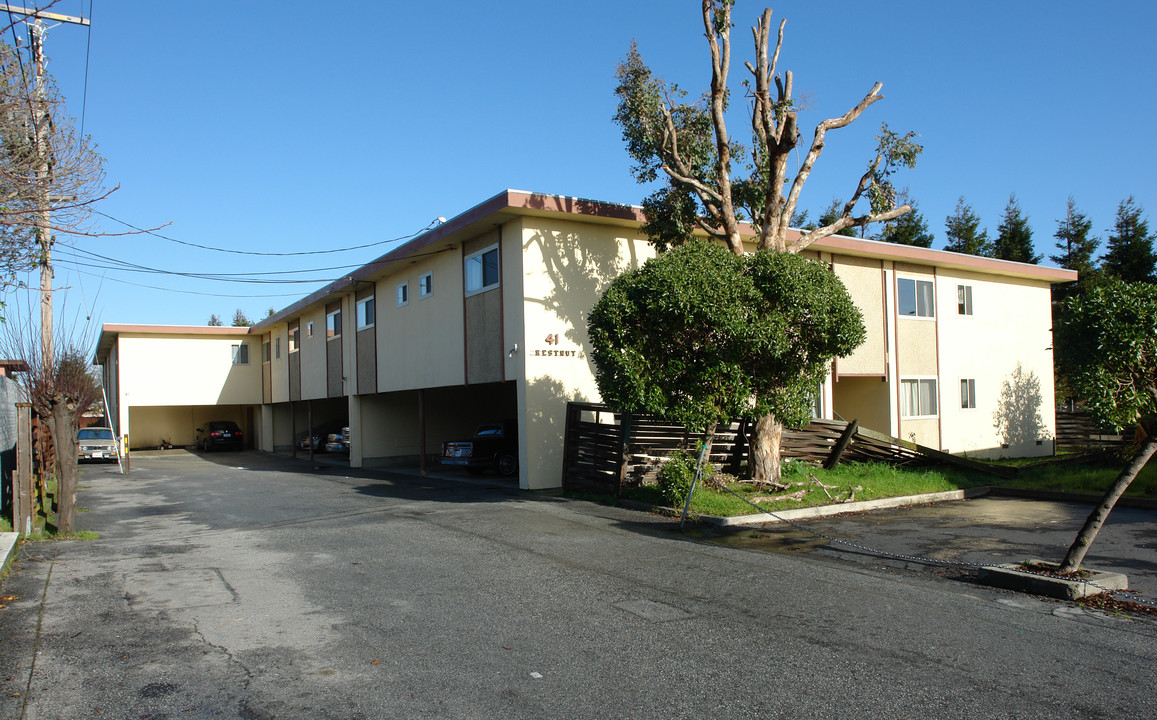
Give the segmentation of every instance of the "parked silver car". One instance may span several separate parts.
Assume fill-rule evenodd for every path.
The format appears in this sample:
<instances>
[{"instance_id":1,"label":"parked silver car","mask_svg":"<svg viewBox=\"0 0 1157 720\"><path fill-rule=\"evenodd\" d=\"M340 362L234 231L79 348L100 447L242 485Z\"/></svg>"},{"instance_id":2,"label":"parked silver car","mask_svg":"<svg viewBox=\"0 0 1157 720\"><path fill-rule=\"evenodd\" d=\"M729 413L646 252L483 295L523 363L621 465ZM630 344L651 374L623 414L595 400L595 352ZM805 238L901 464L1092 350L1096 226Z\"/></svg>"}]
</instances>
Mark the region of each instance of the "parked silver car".
<instances>
[{"instance_id":1,"label":"parked silver car","mask_svg":"<svg viewBox=\"0 0 1157 720\"><path fill-rule=\"evenodd\" d=\"M100 460L117 462L118 458L118 445L112 430L106 427L87 427L79 430L77 436L78 460Z\"/></svg>"}]
</instances>

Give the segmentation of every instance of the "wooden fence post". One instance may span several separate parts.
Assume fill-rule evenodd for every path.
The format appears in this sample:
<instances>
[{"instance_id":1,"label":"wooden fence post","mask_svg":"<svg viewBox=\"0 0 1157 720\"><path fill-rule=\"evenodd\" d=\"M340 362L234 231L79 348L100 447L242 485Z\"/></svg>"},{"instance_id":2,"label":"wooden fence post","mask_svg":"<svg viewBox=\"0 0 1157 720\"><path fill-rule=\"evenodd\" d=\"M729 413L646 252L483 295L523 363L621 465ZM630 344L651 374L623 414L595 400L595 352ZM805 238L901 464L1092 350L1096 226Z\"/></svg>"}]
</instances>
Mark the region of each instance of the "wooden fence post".
<instances>
[{"instance_id":1,"label":"wooden fence post","mask_svg":"<svg viewBox=\"0 0 1157 720\"><path fill-rule=\"evenodd\" d=\"M627 469L629 462L632 422L633 415L630 413L620 413L621 445L618 473L617 472L618 479L615 491L616 496L620 495L625 479Z\"/></svg>"},{"instance_id":2,"label":"wooden fence post","mask_svg":"<svg viewBox=\"0 0 1157 720\"><path fill-rule=\"evenodd\" d=\"M15 531L23 535L29 535L32 531L32 492L33 486L31 428L31 405L27 403L16 403L17 413L17 428L16 467L12 485L13 499L13 511L12 526Z\"/></svg>"}]
</instances>

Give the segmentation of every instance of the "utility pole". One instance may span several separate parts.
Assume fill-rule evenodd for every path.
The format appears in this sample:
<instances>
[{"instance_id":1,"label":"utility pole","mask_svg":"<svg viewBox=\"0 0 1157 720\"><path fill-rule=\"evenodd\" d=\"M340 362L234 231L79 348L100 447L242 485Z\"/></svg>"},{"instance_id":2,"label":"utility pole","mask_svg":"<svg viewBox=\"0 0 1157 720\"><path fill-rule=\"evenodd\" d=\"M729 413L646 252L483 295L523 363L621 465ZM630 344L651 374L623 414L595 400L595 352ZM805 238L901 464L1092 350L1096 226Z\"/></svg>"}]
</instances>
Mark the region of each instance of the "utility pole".
<instances>
[{"instance_id":1,"label":"utility pole","mask_svg":"<svg viewBox=\"0 0 1157 720\"><path fill-rule=\"evenodd\" d=\"M90 24L89 19L4 4L0 4L0 10L33 18L29 26L29 38L35 74L34 95L31 103L34 150L36 154L36 177L38 213L36 231L39 253L41 303L41 361L47 368L53 361L53 319L51 250L54 240L51 230L51 206L52 162L49 143L49 134L51 123L44 77L46 64L44 42L48 28L44 24L44 19L86 26Z\"/></svg>"}]
</instances>

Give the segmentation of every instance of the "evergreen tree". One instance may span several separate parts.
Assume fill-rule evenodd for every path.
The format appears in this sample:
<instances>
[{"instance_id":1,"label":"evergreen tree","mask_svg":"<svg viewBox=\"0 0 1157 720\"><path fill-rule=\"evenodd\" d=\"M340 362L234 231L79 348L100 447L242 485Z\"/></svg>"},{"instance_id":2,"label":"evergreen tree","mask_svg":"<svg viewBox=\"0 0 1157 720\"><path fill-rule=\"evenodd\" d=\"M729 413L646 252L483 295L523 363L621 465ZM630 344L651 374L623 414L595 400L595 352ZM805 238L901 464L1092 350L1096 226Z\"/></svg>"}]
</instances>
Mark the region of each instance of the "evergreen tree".
<instances>
[{"instance_id":1,"label":"evergreen tree","mask_svg":"<svg viewBox=\"0 0 1157 720\"><path fill-rule=\"evenodd\" d=\"M1050 259L1061 267L1077 271L1080 279L1076 282L1053 285L1054 299L1058 300L1071 296L1078 288L1087 286L1094 280L1098 273L1094 263L1094 254L1100 242L1098 238L1089 236L1092 224L1085 214L1079 212L1071 195L1067 201L1066 218L1057 221L1057 229L1053 236L1057 239L1057 248L1062 252L1058 255L1049 255Z\"/></svg>"},{"instance_id":2,"label":"evergreen tree","mask_svg":"<svg viewBox=\"0 0 1157 720\"><path fill-rule=\"evenodd\" d=\"M824 227L835 223L842 217L844 202L834 196L831 202L820 216L817 222L817 227Z\"/></svg>"},{"instance_id":3,"label":"evergreen tree","mask_svg":"<svg viewBox=\"0 0 1157 720\"><path fill-rule=\"evenodd\" d=\"M221 318L215 314L211 314L207 324L210 326L218 327L223 325Z\"/></svg>"},{"instance_id":4,"label":"evergreen tree","mask_svg":"<svg viewBox=\"0 0 1157 720\"><path fill-rule=\"evenodd\" d=\"M1147 219L1142 218L1143 209L1131 196L1119 204L1113 232L1107 238L1106 246L1107 252L1102 258L1101 269L1108 275L1119 278L1127 282L1154 282L1154 272L1157 261L1153 246L1154 237L1149 232Z\"/></svg>"},{"instance_id":5,"label":"evergreen tree","mask_svg":"<svg viewBox=\"0 0 1157 720\"><path fill-rule=\"evenodd\" d=\"M247 317L241 309L237 309L232 322L232 326L237 327L247 327L253 324Z\"/></svg>"},{"instance_id":6,"label":"evergreen tree","mask_svg":"<svg viewBox=\"0 0 1157 720\"><path fill-rule=\"evenodd\" d=\"M953 252L989 257L993 257L994 249L988 238L987 229L979 230L980 218L966 202L964 196L960 196L954 214L946 218L945 225L945 231L947 243L944 249Z\"/></svg>"},{"instance_id":7,"label":"evergreen tree","mask_svg":"<svg viewBox=\"0 0 1157 720\"><path fill-rule=\"evenodd\" d=\"M1033 253L1032 231L1013 192L1005 209L1001 224L998 227L998 234L993 246L993 256L999 259L1038 264L1042 256Z\"/></svg>"},{"instance_id":8,"label":"evergreen tree","mask_svg":"<svg viewBox=\"0 0 1157 720\"><path fill-rule=\"evenodd\" d=\"M909 204L912 209L906 214L895 220L885 223L879 240L893 243L927 248L931 246L935 236L930 233L927 222L918 210L917 204L908 197L907 189L897 194L897 204Z\"/></svg>"}]
</instances>

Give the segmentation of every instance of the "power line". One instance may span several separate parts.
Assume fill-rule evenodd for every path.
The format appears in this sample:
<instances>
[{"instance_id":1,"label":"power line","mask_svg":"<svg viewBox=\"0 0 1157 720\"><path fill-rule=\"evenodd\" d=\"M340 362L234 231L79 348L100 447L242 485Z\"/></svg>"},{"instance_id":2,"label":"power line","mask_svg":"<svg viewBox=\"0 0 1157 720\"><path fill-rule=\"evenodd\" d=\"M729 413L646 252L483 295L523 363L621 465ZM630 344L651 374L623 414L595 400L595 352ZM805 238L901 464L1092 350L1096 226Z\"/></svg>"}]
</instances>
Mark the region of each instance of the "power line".
<instances>
[{"instance_id":1,"label":"power line","mask_svg":"<svg viewBox=\"0 0 1157 720\"><path fill-rule=\"evenodd\" d=\"M80 131L78 141L83 143L87 98L88 77L89 69L91 45L92 26L91 25L92 11L94 0L89 0L89 15L90 23L87 28L86 50L84 80L82 95L82 108L80 120ZM83 0L81 0L81 10L83 16Z\"/></svg>"},{"instance_id":2,"label":"power line","mask_svg":"<svg viewBox=\"0 0 1157 720\"><path fill-rule=\"evenodd\" d=\"M171 242L200 249L218 252L244 255L261 256L274 256L279 257L317 255L353 251L411 239L430 229L443 220L441 218L431 221L428 225L413 233L385 240L350 247L311 251L287 252L265 252L240 250L203 245L166 236L155 231L142 228L93 208L92 212L119 223L140 233L150 235Z\"/></svg>"},{"instance_id":3,"label":"power line","mask_svg":"<svg viewBox=\"0 0 1157 720\"><path fill-rule=\"evenodd\" d=\"M216 279L242 278L264 276L290 275L338 270L346 270L358 268L362 264L355 264L293 270L254 272L222 273L208 272L178 272L144 266L95 253L76 246L63 243L59 244L87 257L103 260L121 265L122 269L143 272L178 275L195 278Z\"/></svg>"},{"instance_id":4,"label":"power line","mask_svg":"<svg viewBox=\"0 0 1157 720\"><path fill-rule=\"evenodd\" d=\"M209 297L238 298L246 299L255 298L274 298L299 297L299 293L249 294L234 294L212 293L188 290L180 290L175 288L155 286L133 282L101 274L86 272L78 269L74 271L89 277L136 287L175 293ZM13 289L28 291L37 291L39 289L25 286Z\"/></svg>"}]
</instances>

